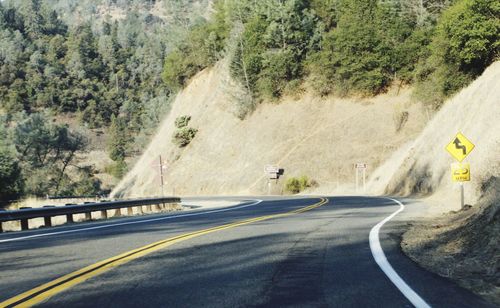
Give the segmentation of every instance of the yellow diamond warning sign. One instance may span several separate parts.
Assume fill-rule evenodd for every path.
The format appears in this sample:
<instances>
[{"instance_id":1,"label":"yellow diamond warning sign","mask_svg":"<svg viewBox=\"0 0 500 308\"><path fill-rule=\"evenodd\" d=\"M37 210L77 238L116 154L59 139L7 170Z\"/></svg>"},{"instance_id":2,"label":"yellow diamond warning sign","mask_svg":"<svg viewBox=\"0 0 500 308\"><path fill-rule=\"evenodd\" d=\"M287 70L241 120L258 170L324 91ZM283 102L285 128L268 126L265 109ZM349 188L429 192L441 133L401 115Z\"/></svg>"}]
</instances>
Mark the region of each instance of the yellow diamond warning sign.
<instances>
[{"instance_id":1,"label":"yellow diamond warning sign","mask_svg":"<svg viewBox=\"0 0 500 308\"><path fill-rule=\"evenodd\" d=\"M459 133L457 133L457 134L453 140L446 146L446 149L457 161L462 162L474 148L475 146L472 142L467 139L463 134Z\"/></svg>"},{"instance_id":2,"label":"yellow diamond warning sign","mask_svg":"<svg viewBox=\"0 0 500 308\"><path fill-rule=\"evenodd\" d=\"M455 182L461 182L470 181L470 167L469 163L452 163L451 166L452 176L452 180Z\"/></svg>"}]
</instances>

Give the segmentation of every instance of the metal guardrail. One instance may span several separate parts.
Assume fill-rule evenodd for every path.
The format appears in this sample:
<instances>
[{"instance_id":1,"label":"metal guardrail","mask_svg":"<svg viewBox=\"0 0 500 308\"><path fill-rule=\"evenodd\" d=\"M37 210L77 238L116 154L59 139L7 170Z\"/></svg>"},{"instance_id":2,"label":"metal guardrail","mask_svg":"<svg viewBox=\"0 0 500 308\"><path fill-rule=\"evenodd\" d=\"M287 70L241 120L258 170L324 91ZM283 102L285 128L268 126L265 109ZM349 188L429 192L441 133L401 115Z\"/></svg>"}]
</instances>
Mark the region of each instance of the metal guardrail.
<instances>
[{"instance_id":1,"label":"metal guardrail","mask_svg":"<svg viewBox=\"0 0 500 308\"><path fill-rule=\"evenodd\" d=\"M106 198L106 196L97 195L93 195L71 196L53 196L47 195L46 198L48 200L54 200L73 199L94 199L102 197L102 198Z\"/></svg>"},{"instance_id":2,"label":"metal guardrail","mask_svg":"<svg viewBox=\"0 0 500 308\"><path fill-rule=\"evenodd\" d=\"M161 206L170 203L179 203L181 202L180 198L174 197L169 197L167 198L157 198L130 200L110 201L80 204L68 204L64 206L45 206L41 208L22 208L18 210L0 211L0 232L2 232L2 223L10 221L21 221L21 230L29 230L29 219L38 218L44 218L44 222L46 227L52 226L51 218L55 216L65 216L68 223L74 222L73 217L74 214L86 214L86 220L92 220L91 213L100 211L102 217L107 218L107 210L115 210L123 208L128 208L128 213L132 215L132 208L137 207L148 206L156 205Z\"/></svg>"}]
</instances>

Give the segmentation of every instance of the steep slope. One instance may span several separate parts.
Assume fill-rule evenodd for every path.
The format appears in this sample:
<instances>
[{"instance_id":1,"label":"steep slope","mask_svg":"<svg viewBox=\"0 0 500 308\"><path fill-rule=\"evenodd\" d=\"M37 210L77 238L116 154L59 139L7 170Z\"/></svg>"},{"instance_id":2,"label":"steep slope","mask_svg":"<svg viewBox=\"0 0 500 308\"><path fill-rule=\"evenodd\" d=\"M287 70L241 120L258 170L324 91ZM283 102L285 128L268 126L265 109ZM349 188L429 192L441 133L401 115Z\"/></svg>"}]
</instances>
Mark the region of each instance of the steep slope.
<instances>
[{"instance_id":1,"label":"steep slope","mask_svg":"<svg viewBox=\"0 0 500 308\"><path fill-rule=\"evenodd\" d=\"M116 188L113 194L127 196L140 196L159 195L161 191L159 183L159 155L167 163L164 169L165 193L188 194L257 194L266 193L268 189L264 168L265 164L275 164L285 169L285 177L306 175L318 182L317 191L330 193L340 185L349 183L343 188L352 190L354 175L353 164L357 162L369 163L369 173L403 144L414 139L424 126L427 118L420 104L410 104L410 90L394 90L387 94L367 99L317 98L306 92L299 99L285 98L277 103L263 103L245 120L239 120L235 115L237 87L228 76L226 64L221 62L214 68L200 72L177 97L170 113L164 121L152 142L135 166ZM177 148L171 141L175 129L174 124L176 118L187 114L193 118L189 125L199 130L193 141L184 149ZM283 178L277 183L272 182L271 193L282 193Z\"/></svg>"},{"instance_id":2,"label":"steep slope","mask_svg":"<svg viewBox=\"0 0 500 308\"><path fill-rule=\"evenodd\" d=\"M500 305L499 245L498 236L500 229L500 123L500 62L496 62L487 69L481 77L446 103L415 141L397 152L376 171L370 184L372 191L378 193L426 196L425 202L430 205L427 219L416 222L403 237L402 248L410 257L424 267L443 276L454 280L461 285L483 296L496 305ZM465 184L465 202L470 205L460 210L459 185L451 181L450 166L454 159L443 149L459 130L477 146L465 160L471 164L471 182ZM434 214L451 210L457 210L438 216Z\"/></svg>"},{"instance_id":3,"label":"steep slope","mask_svg":"<svg viewBox=\"0 0 500 308\"><path fill-rule=\"evenodd\" d=\"M485 71L482 76L447 102L444 106L415 141L397 152L374 173L370 186L372 192L376 194L396 194L405 195L416 194L424 196L432 195L433 200L443 200L444 210L457 209L460 205L458 192L459 186L451 182L450 165L454 160L445 150L445 146L452 140L457 132L461 132L477 146L465 160L471 164L471 182L465 184L466 203L472 204L476 203L482 194L481 186L491 178L500 176L500 97L498 92L500 88L500 62L496 62Z\"/></svg>"}]
</instances>

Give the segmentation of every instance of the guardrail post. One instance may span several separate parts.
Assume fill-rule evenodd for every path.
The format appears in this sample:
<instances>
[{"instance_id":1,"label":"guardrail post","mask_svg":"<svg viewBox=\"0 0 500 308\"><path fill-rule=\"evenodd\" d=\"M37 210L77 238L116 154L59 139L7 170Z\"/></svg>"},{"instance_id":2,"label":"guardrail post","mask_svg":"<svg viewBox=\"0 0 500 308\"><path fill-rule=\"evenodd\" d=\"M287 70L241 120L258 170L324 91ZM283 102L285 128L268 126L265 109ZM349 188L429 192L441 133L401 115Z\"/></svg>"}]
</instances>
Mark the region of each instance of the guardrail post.
<instances>
[{"instance_id":1,"label":"guardrail post","mask_svg":"<svg viewBox=\"0 0 500 308\"><path fill-rule=\"evenodd\" d=\"M91 212L85 212L85 220L89 221L92 220Z\"/></svg>"},{"instance_id":2,"label":"guardrail post","mask_svg":"<svg viewBox=\"0 0 500 308\"><path fill-rule=\"evenodd\" d=\"M121 208L117 209L115 211L115 217L120 217L121 215Z\"/></svg>"},{"instance_id":3,"label":"guardrail post","mask_svg":"<svg viewBox=\"0 0 500 308\"><path fill-rule=\"evenodd\" d=\"M74 223L73 214L67 214L66 217L67 223ZM65 206L70 206L75 204L65 204Z\"/></svg>"},{"instance_id":4,"label":"guardrail post","mask_svg":"<svg viewBox=\"0 0 500 308\"><path fill-rule=\"evenodd\" d=\"M108 217L107 212L106 210L102 210L101 212L100 210L101 216L102 219L107 219Z\"/></svg>"},{"instance_id":5,"label":"guardrail post","mask_svg":"<svg viewBox=\"0 0 500 308\"><path fill-rule=\"evenodd\" d=\"M4 223L0 222L0 233L4 233L3 232L2 224Z\"/></svg>"},{"instance_id":6,"label":"guardrail post","mask_svg":"<svg viewBox=\"0 0 500 308\"><path fill-rule=\"evenodd\" d=\"M147 210L148 212L152 212L152 205L147 205Z\"/></svg>"},{"instance_id":7,"label":"guardrail post","mask_svg":"<svg viewBox=\"0 0 500 308\"><path fill-rule=\"evenodd\" d=\"M133 208L132 207L128 207L127 210L127 215L132 216L133 214Z\"/></svg>"},{"instance_id":8,"label":"guardrail post","mask_svg":"<svg viewBox=\"0 0 500 308\"><path fill-rule=\"evenodd\" d=\"M50 227L52 226L51 217L53 216L47 216L43 217L44 219L44 226L46 227ZM42 207L46 208L53 208L56 206L52 205L46 205Z\"/></svg>"},{"instance_id":9,"label":"guardrail post","mask_svg":"<svg viewBox=\"0 0 500 308\"><path fill-rule=\"evenodd\" d=\"M21 230L29 230L29 223L28 219L21 219Z\"/></svg>"}]
</instances>

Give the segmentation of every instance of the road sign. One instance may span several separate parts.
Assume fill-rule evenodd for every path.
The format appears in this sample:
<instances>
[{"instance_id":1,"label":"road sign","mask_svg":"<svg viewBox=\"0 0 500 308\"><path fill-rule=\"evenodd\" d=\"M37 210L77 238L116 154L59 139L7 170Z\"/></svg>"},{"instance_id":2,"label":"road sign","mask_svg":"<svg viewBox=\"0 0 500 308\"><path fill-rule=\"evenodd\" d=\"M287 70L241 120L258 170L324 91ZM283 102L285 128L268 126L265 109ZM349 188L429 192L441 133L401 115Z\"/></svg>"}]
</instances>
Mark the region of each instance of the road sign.
<instances>
[{"instance_id":1,"label":"road sign","mask_svg":"<svg viewBox=\"0 0 500 308\"><path fill-rule=\"evenodd\" d=\"M268 173L269 179L276 179L277 181L278 177L278 174L276 173Z\"/></svg>"},{"instance_id":2,"label":"road sign","mask_svg":"<svg viewBox=\"0 0 500 308\"><path fill-rule=\"evenodd\" d=\"M475 146L472 142L467 139L463 134L459 133L457 133L457 134L453 140L446 146L446 150L459 162L462 162L474 148Z\"/></svg>"},{"instance_id":3,"label":"road sign","mask_svg":"<svg viewBox=\"0 0 500 308\"><path fill-rule=\"evenodd\" d=\"M271 165L267 165L266 164L264 172L265 171L267 173L272 173L276 174L279 173L279 167Z\"/></svg>"},{"instance_id":4,"label":"road sign","mask_svg":"<svg viewBox=\"0 0 500 308\"><path fill-rule=\"evenodd\" d=\"M355 166L356 169L365 169L367 168L367 164L365 163L356 163Z\"/></svg>"},{"instance_id":5,"label":"road sign","mask_svg":"<svg viewBox=\"0 0 500 308\"><path fill-rule=\"evenodd\" d=\"M468 163L452 163L451 166L452 176L452 180L455 182L463 182L470 181L470 164Z\"/></svg>"}]
</instances>

